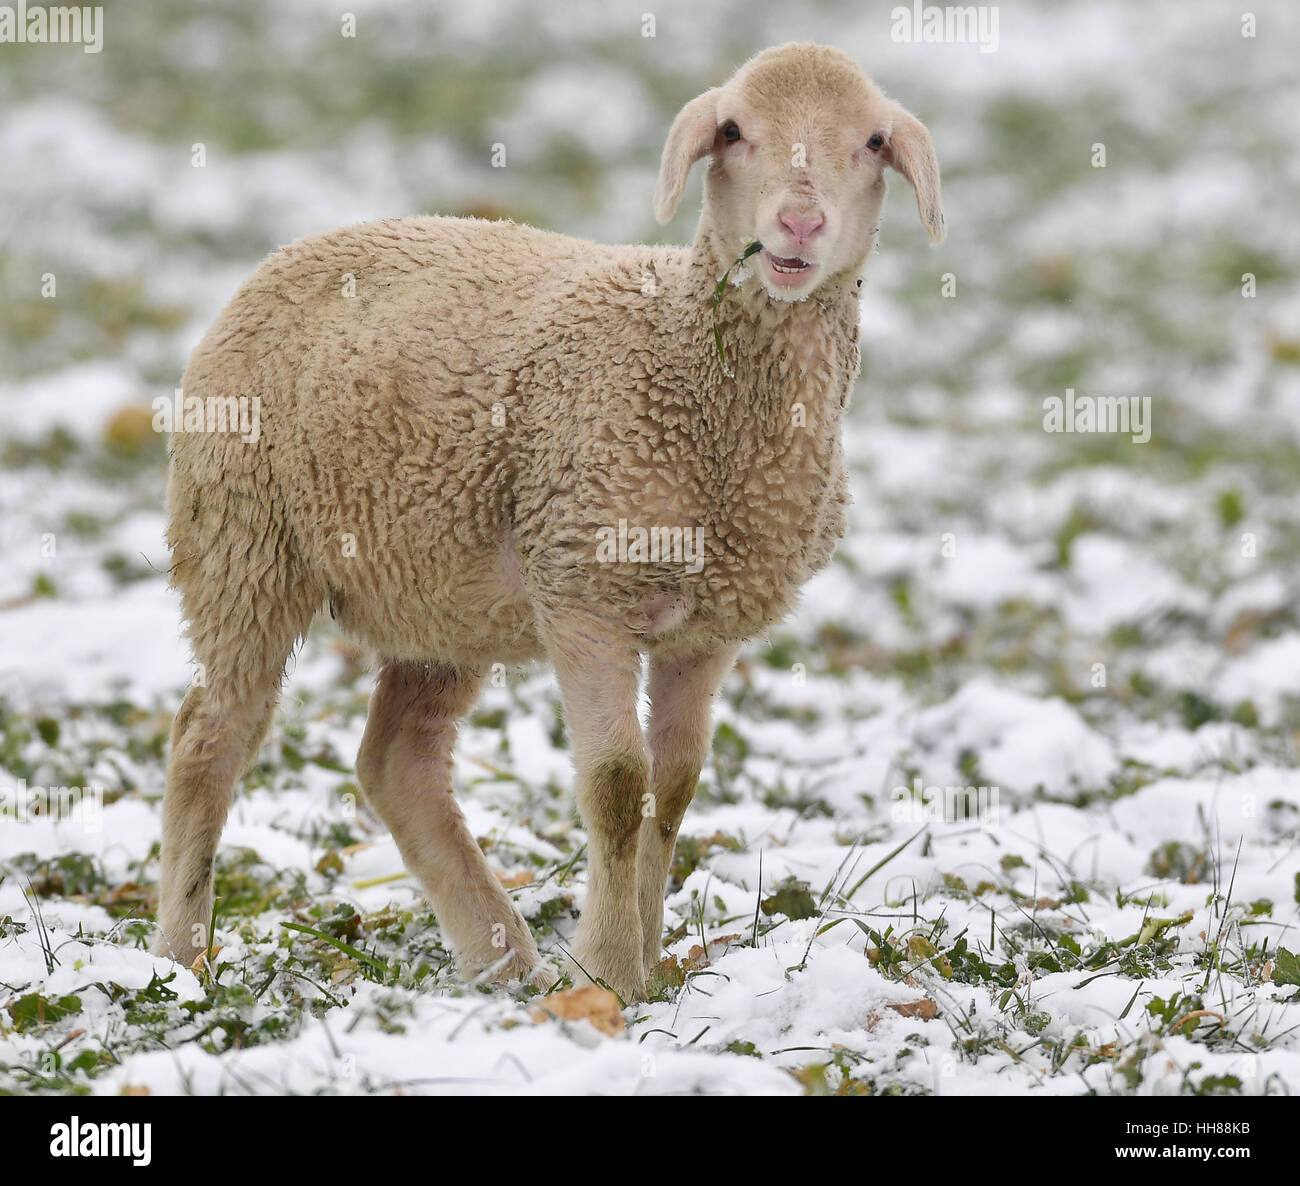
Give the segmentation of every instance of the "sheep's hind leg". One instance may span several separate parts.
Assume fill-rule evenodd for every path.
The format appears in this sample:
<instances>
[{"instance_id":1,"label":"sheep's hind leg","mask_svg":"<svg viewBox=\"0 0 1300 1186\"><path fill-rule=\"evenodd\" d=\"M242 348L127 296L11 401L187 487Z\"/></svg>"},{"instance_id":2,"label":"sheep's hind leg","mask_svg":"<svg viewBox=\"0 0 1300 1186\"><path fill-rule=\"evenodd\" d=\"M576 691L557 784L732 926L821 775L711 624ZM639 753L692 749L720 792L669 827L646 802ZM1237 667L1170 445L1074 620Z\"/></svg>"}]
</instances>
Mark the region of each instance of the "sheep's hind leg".
<instances>
[{"instance_id":1,"label":"sheep's hind leg","mask_svg":"<svg viewBox=\"0 0 1300 1186\"><path fill-rule=\"evenodd\" d=\"M486 974L499 983L522 976L541 988L555 981L553 969L543 963L530 930L487 863L452 795L452 752L459 720L474 703L481 681L480 674L439 662L429 665L394 663L383 668L373 697L356 769L366 797L391 831L408 870L419 880L465 973Z\"/></svg>"},{"instance_id":2,"label":"sheep's hind leg","mask_svg":"<svg viewBox=\"0 0 1300 1186\"><path fill-rule=\"evenodd\" d=\"M649 689L650 703L649 744L652 757L651 794L652 811L644 812L638 845L638 886L647 976L662 957L662 935L665 886L681 821L695 793L698 776L711 746L712 699L733 663L738 648L730 647L708 655L650 659Z\"/></svg>"},{"instance_id":3,"label":"sheep's hind leg","mask_svg":"<svg viewBox=\"0 0 1300 1186\"><path fill-rule=\"evenodd\" d=\"M223 503L213 495L214 505L172 515L173 578L182 592L184 612L203 683L191 688L173 721L163 807L159 931L153 950L188 964L209 947L213 900L213 863L236 783L255 757L276 707L284 664L296 640L308 629L316 602L314 588L299 576L270 507L254 499L239 500L236 512L219 513ZM248 522L249 508L262 512L263 520Z\"/></svg>"},{"instance_id":4,"label":"sheep's hind leg","mask_svg":"<svg viewBox=\"0 0 1300 1186\"><path fill-rule=\"evenodd\" d=\"M260 685L243 691L236 699L227 697L225 682L191 689L172 723L172 747L163 806L163 832L159 914L160 933L153 945L154 954L169 955L188 966L209 947L213 900L213 866L216 852L236 783L256 755L272 716L278 695L278 669Z\"/></svg>"},{"instance_id":5,"label":"sheep's hind leg","mask_svg":"<svg viewBox=\"0 0 1300 1186\"><path fill-rule=\"evenodd\" d=\"M637 839L649 793L649 759L636 711L641 656L635 649L618 641L599 641L599 624L588 630L583 623L568 623L568 630L547 632L546 645L558 678L575 755L578 806L588 835L588 890L573 951L576 977L603 980L626 1001L645 999L643 944L637 894Z\"/></svg>"}]
</instances>

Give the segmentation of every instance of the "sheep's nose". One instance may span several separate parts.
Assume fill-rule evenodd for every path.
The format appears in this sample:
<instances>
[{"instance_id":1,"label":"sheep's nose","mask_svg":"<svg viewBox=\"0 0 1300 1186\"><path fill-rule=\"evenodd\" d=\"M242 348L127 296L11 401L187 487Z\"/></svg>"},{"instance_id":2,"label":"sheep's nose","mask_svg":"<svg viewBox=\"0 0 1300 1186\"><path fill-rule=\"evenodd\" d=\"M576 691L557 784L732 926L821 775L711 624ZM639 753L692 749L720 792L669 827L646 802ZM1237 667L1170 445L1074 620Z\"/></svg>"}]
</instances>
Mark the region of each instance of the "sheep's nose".
<instances>
[{"instance_id":1,"label":"sheep's nose","mask_svg":"<svg viewBox=\"0 0 1300 1186\"><path fill-rule=\"evenodd\" d=\"M807 243L814 233L824 225L824 218L820 214L802 215L784 214L779 214L779 221L796 239L800 245Z\"/></svg>"}]
</instances>

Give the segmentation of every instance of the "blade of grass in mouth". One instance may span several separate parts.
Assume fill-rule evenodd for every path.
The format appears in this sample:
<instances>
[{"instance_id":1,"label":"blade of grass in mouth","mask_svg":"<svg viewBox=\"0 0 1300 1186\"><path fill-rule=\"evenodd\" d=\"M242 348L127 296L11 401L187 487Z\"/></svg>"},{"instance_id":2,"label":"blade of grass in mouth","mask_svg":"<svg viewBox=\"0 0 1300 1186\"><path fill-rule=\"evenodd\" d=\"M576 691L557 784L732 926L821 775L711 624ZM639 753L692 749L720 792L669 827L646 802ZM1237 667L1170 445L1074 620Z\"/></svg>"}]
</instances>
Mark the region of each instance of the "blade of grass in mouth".
<instances>
[{"instance_id":1,"label":"blade of grass in mouth","mask_svg":"<svg viewBox=\"0 0 1300 1186\"><path fill-rule=\"evenodd\" d=\"M756 240L749 244L725 271L716 286L713 301L713 329L716 345L725 376L735 378L727 362L717 318L718 307L725 291L728 279L733 269L741 265L750 257L762 249L762 243Z\"/></svg>"}]
</instances>

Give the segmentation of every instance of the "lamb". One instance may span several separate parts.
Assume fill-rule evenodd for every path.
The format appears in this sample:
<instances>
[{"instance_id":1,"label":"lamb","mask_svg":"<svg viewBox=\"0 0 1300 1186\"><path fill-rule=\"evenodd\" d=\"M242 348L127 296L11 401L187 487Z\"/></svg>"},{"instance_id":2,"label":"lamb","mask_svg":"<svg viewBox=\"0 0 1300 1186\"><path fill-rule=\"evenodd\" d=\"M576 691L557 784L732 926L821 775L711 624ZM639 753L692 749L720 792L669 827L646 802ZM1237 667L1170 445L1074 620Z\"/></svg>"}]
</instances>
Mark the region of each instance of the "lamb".
<instances>
[{"instance_id":1,"label":"lamb","mask_svg":"<svg viewBox=\"0 0 1300 1186\"><path fill-rule=\"evenodd\" d=\"M677 832L711 743L711 702L742 645L793 610L801 583L827 564L844 530L847 495L839 425L859 365L857 289L876 240L888 166L909 180L932 240L944 237L937 162L925 126L882 93L842 51L808 43L766 50L681 109L668 134L653 204L661 223L674 215L693 162L709 157L702 213L691 248L598 245L508 222L432 217L376 221L302 239L268 257L194 350L183 380L186 397L260 398L260 434L187 432L171 437L168 540L201 685L191 688L174 720L164 805L159 951L189 963L209 945L215 853L236 782L255 756L273 714L286 660L323 606L382 661L356 766L359 783L426 893L464 972L549 987L556 978L467 828L452 795L451 746L491 664L548 659L555 669L574 753L578 807L589 838L587 896L571 958L574 978L603 980L628 1001L639 998L662 950L663 896ZM611 537L668 528L700 543L702 564L667 549L600 549ZM713 308L718 280L752 242L756 252ZM648 664L649 725L642 730L636 707L643 660Z\"/></svg>"}]
</instances>

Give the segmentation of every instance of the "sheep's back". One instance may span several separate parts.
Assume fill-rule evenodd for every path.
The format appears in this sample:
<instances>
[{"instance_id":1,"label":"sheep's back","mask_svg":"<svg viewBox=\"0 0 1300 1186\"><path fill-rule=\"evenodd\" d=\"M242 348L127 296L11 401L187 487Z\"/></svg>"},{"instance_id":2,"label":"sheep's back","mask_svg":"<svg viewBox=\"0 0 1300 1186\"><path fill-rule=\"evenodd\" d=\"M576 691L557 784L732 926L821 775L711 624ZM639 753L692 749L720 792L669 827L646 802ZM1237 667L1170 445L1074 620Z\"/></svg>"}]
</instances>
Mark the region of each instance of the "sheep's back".
<instances>
[{"instance_id":1,"label":"sheep's back","mask_svg":"<svg viewBox=\"0 0 1300 1186\"><path fill-rule=\"evenodd\" d=\"M519 356L522 342L546 333L537 323L548 289L569 284L568 276L602 248L511 223L424 218L363 224L298 241L267 259L218 319L191 359L185 378L186 394L243 394L260 400L261 437L254 445L204 434L173 439L173 483L274 501L289 525L297 548L344 623L392 653L460 646L477 636L509 639L524 634L528 616L515 579L500 571L508 539L512 476L520 462L516 384L510 359ZM503 659L511 648L494 643Z\"/></svg>"}]
</instances>

